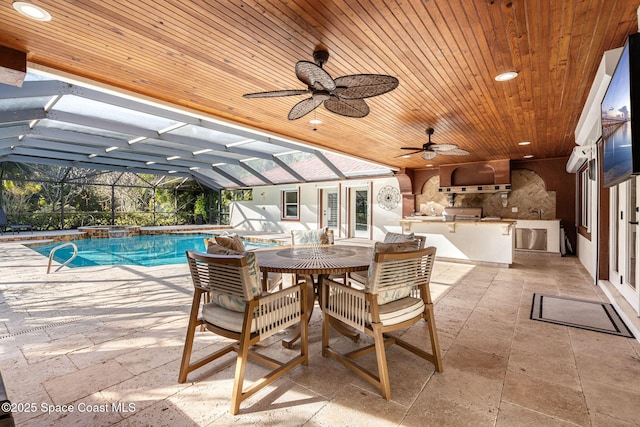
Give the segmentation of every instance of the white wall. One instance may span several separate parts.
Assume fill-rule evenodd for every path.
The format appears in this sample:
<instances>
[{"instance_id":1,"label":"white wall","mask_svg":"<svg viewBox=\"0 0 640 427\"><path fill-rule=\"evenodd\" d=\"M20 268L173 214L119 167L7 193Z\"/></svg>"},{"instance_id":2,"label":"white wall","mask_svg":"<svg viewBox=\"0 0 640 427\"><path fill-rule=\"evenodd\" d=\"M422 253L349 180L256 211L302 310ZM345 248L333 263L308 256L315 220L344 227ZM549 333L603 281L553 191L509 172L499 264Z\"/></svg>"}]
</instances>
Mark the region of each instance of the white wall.
<instances>
[{"instance_id":1,"label":"white wall","mask_svg":"<svg viewBox=\"0 0 640 427\"><path fill-rule=\"evenodd\" d=\"M593 279L596 275L596 245L581 235L579 233L577 236L577 251L578 257L580 261ZM592 237L593 240L593 234Z\"/></svg>"},{"instance_id":2,"label":"white wall","mask_svg":"<svg viewBox=\"0 0 640 427\"><path fill-rule=\"evenodd\" d=\"M253 189L253 201L246 201L232 202L230 208L230 224L235 228L242 230L264 232L280 232L287 233L292 230L305 229L319 229L320 190L330 188L340 189L339 201L340 217L340 231L335 237L345 237L347 228L347 196L349 189L354 186L372 188L370 199L370 210L372 218L372 239L377 240L382 240L387 232L401 232L399 221L402 215L402 202L401 198L396 208L389 210L381 208L377 201L378 194L383 187L390 185L399 191L399 184L395 177L352 181L293 184L260 187ZM281 190L293 190L299 187L300 219L295 221L287 220L281 220Z\"/></svg>"},{"instance_id":3,"label":"white wall","mask_svg":"<svg viewBox=\"0 0 640 427\"><path fill-rule=\"evenodd\" d=\"M602 59L582 113L575 131L576 143L585 147L592 146L601 138L600 105L605 93L622 51L622 47L605 52ZM591 210L591 241L578 234L577 240L577 255L580 261L595 280L597 272L598 255L598 239L599 233L598 214L599 202L598 198L599 188L599 181L591 181L592 189ZM597 158L595 147L587 153L587 160ZM576 212L580 211L579 206L576 206ZM577 191L580 191L579 185L576 185ZM580 177L576 176L576 184ZM599 170L599 165L597 165L596 170Z\"/></svg>"}]
</instances>

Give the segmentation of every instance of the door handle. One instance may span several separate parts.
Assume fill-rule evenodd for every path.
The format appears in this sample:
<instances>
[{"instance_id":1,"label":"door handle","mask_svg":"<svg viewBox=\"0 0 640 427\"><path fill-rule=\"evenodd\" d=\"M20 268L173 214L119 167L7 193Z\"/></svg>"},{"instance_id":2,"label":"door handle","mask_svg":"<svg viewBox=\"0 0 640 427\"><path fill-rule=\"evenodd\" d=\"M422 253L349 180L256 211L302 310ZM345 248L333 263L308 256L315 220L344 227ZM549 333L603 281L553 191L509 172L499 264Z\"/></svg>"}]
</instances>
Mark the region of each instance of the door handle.
<instances>
[{"instance_id":1,"label":"door handle","mask_svg":"<svg viewBox=\"0 0 640 427\"><path fill-rule=\"evenodd\" d=\"M633 225L637 225L640 223L637 221L630 221L628 223Z\"/></svg>"}]
</instances>

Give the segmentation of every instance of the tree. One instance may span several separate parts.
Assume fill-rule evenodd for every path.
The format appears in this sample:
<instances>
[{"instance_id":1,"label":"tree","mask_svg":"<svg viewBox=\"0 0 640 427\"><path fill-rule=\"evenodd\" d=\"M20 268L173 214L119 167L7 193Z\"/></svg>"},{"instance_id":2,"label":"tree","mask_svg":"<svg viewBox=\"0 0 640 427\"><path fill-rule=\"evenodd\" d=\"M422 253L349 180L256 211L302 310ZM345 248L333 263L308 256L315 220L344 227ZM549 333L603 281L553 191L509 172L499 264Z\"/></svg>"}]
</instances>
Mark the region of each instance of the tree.
<instances>
[{"instance_id":1,"label":"tree","mask_svg":"<svg viewBox=\"0 0 640 427\"><path fill-rule=\"evenodd\" d=\"M203 222L201 221L207 222L207 213L205 201L205 195L200 193L196 198L194 205L194 214L196 219L196 223Z\"/></svg>"}]
</instances>

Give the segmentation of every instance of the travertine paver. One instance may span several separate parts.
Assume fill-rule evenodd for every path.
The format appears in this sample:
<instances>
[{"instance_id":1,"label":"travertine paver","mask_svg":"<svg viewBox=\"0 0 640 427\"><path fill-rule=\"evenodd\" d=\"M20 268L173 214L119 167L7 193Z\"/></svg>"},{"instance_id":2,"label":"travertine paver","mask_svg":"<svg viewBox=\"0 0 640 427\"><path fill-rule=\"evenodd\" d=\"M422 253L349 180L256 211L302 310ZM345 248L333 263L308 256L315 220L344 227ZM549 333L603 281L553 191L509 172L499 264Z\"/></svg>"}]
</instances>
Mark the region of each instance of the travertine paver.
<instances>
[{"instance_id":1,"label":"travertine paver","mask_svg":"<svg viewBox=\"0 0 640 427\"><path fill-rule=\"evenodd\" d=\"M96 267L78 270L66 269L46 276L46 259L17 244L0 244L0 367L11 401L24 406L14 416L19 426L85 425L276 425L463 425L486 426L539 425L634 425L640 417L640 388L637 381L638 341L529 320L532 293L539 292L597 300L605 299L576 258L520 253L511 269L437 261L432 280L437 325L444 354L444 373L435 373L432 366L393 346L389 351L392 400L384 401L373 387L335 361L320 356L321 314L316 310L310 324L310 361L246 400L236 418L228 414L234 363L232 355L190 374L185 384L178 384L177 377L192 289L186 265L154 268L130 267ZM199 332L194 350L196 357L221 346L224 339ZM407 340L429 348L421 322L405 332ZM267 342L264 351L274 358L286 351L275 336ZM356 344L332 333L332 346L346 350ZM247 378L257 378L263 369L250 363ZM373 368L372 356L363 361Z\"/></svg>"}]
</instances>

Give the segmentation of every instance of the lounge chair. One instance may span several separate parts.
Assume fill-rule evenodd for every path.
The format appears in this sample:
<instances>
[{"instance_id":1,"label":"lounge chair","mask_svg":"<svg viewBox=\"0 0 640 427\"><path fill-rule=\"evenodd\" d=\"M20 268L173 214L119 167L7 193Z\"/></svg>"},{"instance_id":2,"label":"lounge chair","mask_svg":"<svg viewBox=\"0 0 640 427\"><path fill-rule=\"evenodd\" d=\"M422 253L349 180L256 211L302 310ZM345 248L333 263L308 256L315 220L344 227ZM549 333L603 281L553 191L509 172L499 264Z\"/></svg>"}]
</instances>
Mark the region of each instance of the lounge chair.
<instances>
[{"instance_id":1,"label":"lounge chair","mask_svg":"<svg viewBox=\"0 0 640 427\"><path fill-rule=\"evenodd\" d=\"M0 233L4 233L9 228L13 233L22 231L29 231L33 232L31 225L23 224L9 224L6 214L3 208L0 208Z\"/></svg>"}]
</instances>

